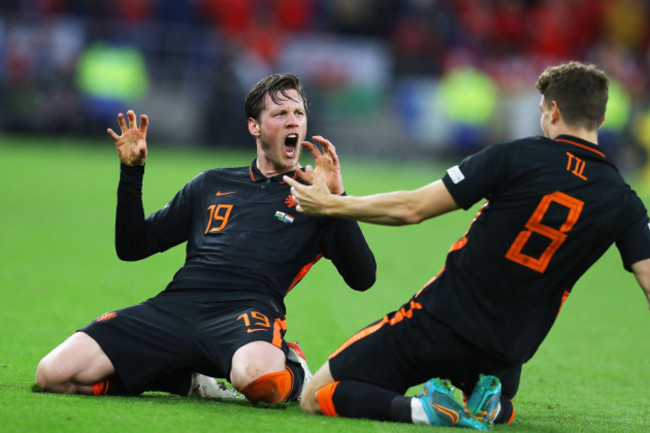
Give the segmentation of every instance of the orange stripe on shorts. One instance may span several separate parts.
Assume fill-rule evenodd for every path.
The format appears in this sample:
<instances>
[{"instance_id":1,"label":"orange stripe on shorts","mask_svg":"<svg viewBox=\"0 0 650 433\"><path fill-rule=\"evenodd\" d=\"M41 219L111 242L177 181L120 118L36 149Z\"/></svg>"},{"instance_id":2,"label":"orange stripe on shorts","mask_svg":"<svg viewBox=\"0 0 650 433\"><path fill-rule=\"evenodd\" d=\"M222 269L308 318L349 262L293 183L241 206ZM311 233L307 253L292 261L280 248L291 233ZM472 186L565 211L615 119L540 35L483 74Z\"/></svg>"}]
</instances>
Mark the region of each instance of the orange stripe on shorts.
<instances>
[{"instance_id":1,"label":"orange stripe on shorts","mask_svg":"<svg viewBox=\"0 0 650 433\"><path fill-rule=\"evenodd\" d=\"M287 327L286 320L282 320L277 317L274 322L273 329L273 335L272 344L280 349L282 347L283 335L282 331L286 331Z\"/></svg>"},{"instance_id":2,"label":"orange stripe on shorts","mask_svg":"<svg viewBox=\"0 0 650 433\"><path fill-rule=\"evenodd\" d=\"M383 317L381 321L367 327L358 332L351 337L340 347L332 354L327 359L331 359L337 355L352 344L370 335L378 330L386 324L388 324L392 326L400 322L406 318L408 319L412 318L414 310L424 308L421 304L413 300L411 300L409 304L409 309L407 310L403 307L394 314L392 318L387 315Z\"/></svg>"}]
</instances>

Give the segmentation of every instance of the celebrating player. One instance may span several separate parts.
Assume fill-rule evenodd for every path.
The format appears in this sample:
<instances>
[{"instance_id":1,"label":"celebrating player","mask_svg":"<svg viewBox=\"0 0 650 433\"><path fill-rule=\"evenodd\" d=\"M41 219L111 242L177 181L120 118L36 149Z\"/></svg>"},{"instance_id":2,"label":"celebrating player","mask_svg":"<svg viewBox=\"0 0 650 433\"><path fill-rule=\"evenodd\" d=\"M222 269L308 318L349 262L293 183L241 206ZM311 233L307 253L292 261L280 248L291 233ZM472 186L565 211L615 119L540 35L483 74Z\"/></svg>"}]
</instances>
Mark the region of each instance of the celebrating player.
<instances>
[{"instance_id":1,"label":"celebrating player","mask_svg":"<svg viewBox=\"0 0 650 433\"><path fill-rule=\"evenodd\" d=\"M121 164L116 221L116 251L121 260L139 260L187 241L185 262L164 291L143 303L104 314L63 342L42 359L36 371L36 382L46 391L64 393L135 395L150 390L208 397L230 397L212 377L225 378L250 401L273 403L297 398L311 374L298 345L283 341L287 326L284 298L322 256L330 259L351 289L364 291L375 282L376 262L356 222L330 218L314 218L298 214L283 175L296 176L302 145L314 155L317 174L333 193L344 193L338 158L334 146L321 136L313 137L323 148L323 153L305 139L307 128L307 98L297 77L291 74L273 74L258 82L248 94L245 105L249 132L256 139L257 157L248 167L205 170L185 185L165 207L145 218L141 195L147 148L146 137L149 119L141 114L139 127L133 110L118 116L121 135L108 128L108 134L114 139Z\"/></svg>"},{"instance_id":2,"label":"celebrating player","mask_svg":"<svg viewBox=\"0 0 650 433\"><path fill-rule=\"evenodd\" d=\"M515 415L512 400L518 389L522 365L532 357L547 334L576 281L615 242L626 270L633 272L650 303L650 232L646 208L598 146L598 130L604 119L608 95L608 77L592 65L572 62L544 70L535 85L541 94L541 127L546 137L532 137L490 146L449 169L443 178L418 189L358 197L338 197L309 169L302 177L314 185L306 186L286 177L300 213L345 218L387 225L414 224L460 208L467 209L483 198L487 199L466 234L450 248L444 268L402 307L357 333L332 354L303 391L301 406L305 411L333 416L358 417L438 425L456 425L485 430L493 423L509 423ZM419 397L409 398L402 395L408 388L432 378L425 385ZM465 405L455 398L449 380L469 398Z\"/></svg>"}]
</instances>

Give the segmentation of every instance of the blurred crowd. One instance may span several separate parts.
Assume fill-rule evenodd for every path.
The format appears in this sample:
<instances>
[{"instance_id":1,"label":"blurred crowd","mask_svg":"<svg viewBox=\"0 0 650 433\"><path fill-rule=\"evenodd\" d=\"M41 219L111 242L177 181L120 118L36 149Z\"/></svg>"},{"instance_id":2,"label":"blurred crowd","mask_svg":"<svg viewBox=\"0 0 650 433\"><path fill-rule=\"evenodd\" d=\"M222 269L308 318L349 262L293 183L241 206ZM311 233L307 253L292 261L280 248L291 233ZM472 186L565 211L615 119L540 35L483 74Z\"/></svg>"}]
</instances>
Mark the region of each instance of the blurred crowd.
<instances>
[{"instance_id":1,"label":"blurred crowd","mask_svg":"<svg viewBox=\"0 0 650 433\"><path fill-rule=\"evenodd\" d=\"M468 153L490 142L539 133L535 78L548 66L571 59L595 63L612 77L612 96L602 140L622 164L639 165L650 145L650 4L645 0L130 0L3 0L0 4L0 131L81 134L93 134L112 124L116 111L130 107L146 111L152 119L152 133L177 144L249 145L244 126L243 99L250 86L267 73L292 70L304 79L312 104L311 127L344 142L343 148L388 155L414 150L432 153Z\"/></svg>"}]
</instances>

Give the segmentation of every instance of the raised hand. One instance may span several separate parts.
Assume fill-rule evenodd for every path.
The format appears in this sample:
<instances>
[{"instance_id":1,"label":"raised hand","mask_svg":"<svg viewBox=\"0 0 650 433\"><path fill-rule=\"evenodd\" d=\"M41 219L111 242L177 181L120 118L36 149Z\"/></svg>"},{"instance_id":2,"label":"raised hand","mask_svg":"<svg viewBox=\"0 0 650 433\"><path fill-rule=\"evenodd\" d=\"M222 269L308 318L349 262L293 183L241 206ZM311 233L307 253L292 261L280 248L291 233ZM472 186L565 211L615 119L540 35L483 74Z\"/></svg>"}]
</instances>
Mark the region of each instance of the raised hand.
<instances>
[{"instance_id":1,"label":"raised hand","mask_svg":"<svg viewBox=\"0 0 650 433\"><path fill-rule=\"evenodd\" d=\"M121 130L121 135L117 135L111 128L107 128L107 132L115 142L119 158L122 164L133 166L144 166L147 155L147 150L146 135L149 121L147 115L143 114L140 117L140 127L137 126L136 116L133 110L127 111L128 121L128 126L123 113L118 113L118 120Z\"/></svg>"},{"instance_id":2,"label":"raised hand","mask_svg":"<svg viewBox=\"0 0 650 433\"><path fill-rule=\"evenodd\" d=\"M301 144L310 151L314 159L315 166L314 173L322 179L333 194L339 195L344 192L341 170L338 157L334 145L328 140L320 136L313 136L313 140L319 143L323 149L322 155L318 148L312 143L306 140Z\"/></svg>"},{"instance_id":3,"label":"raised hand","mask_svg":"<svg viewBox=\"0 0 650 433\"><path fill-rule=\"evenodd\" d=\"M292 179L285 175L282 179L291 186L291 193L294 200L297 204L296 210L302 213L315 216L326 215L324 207L330 197L334 197L329 190L327 185L322 177L316 174L316 171L311 166L307 166L304 172L297 170L297 177L307 183L307 185L300 183L294 179Z\"/></svg>"}]
</instances>

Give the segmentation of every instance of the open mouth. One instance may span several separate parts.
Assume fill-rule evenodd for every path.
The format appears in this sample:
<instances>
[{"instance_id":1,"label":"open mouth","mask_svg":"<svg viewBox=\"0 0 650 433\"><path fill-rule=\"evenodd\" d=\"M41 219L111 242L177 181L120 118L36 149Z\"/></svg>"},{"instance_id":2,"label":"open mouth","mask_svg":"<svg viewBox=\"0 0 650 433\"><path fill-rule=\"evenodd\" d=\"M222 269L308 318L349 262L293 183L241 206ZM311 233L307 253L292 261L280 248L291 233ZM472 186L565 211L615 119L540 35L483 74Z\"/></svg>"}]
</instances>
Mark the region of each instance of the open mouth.
<instances>
[{"instance_id":1,"label":"open mouth","mask_svg":"<svg viewBox=\"0 0 650 433\"><path fill-rule=\"evenodd\" d=\"M293 133L286 136L284 146L285 144L285 152L287 156L291 157L295 155L298 141L298 135Z\"/></svg>"}]
</instances>

